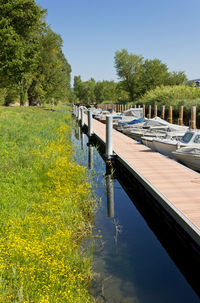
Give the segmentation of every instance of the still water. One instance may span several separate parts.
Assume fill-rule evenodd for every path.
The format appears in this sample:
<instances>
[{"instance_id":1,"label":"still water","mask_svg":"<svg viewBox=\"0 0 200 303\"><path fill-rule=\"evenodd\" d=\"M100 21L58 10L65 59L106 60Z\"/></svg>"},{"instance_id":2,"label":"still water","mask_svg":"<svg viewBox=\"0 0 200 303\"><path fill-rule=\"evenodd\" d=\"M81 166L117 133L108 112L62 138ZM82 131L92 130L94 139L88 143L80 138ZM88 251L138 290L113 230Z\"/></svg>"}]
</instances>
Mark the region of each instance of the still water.
<instances>
[{"instance_id":1,"label":"still water","mask_svg":"<svg viewBox=\"0 0 200 303\"><path fill-rule=\"evenodd\" d=\"M106 166L104 161L98 152L98 147L88 146L88 139L86 135L80 131L80 127L76 127L72 136L72 141L74 145L76 161L82 165L88 167L90 174L94 190L97 197L97 209L95 213L95 222L94 235L98 235L94 241L94 269L95 277L92 286L92 294L97 298L97 302L122 303L190 303L200 302L200 298L181 272L137 209L132 201L117 180L113 178L113 174L106 174Z\"/></svg>"}]
</instances>

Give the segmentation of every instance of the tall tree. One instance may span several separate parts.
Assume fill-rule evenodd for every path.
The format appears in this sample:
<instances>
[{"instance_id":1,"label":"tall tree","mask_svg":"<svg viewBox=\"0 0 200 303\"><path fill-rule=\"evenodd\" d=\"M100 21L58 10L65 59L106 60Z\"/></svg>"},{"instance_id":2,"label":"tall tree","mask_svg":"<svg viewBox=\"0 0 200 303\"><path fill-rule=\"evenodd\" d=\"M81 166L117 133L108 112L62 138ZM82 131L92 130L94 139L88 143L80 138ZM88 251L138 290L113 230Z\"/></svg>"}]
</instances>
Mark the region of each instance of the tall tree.
<instances>
[{"instance_id":1,"label":"tall tree","mask_svg":"<svg viewBox=\"0 0 200 303\"><path fill-rule=\"evenodd\" d=\"M132 101L145 94L148 90L156 88L157 86L166 85L176 85L184 83L186 80L186 75L182 72L174 72L170 73L166 64L163 64L160 60L156 59L149 60L149 59L144 60L143 56L138 56L133 54L129 54L124 48L120 51L116 51L115 56L115 67L118 75L121 80L120 85L123 89L129 93L130 100Z\"/></svg>"},{"instance_id":2,"label":"tall tree","mask_svg":"<svg viewBox=\"0 0 200 303\"><path fill-rule=\"evenodd\" d=\"M167 84L169 78L169 74L168 70L167 65L162 63L160 60L156 59L151 60L147 59L146 59L143 64L142 80L143 86L143 93L144 93L148 90L153 89L158 86L165 85Z\"/></svg>"},{"instance_id":3,"label":"tall tree","mask_svg":"<svg viewBox=\"0 0 200 303\"><path fill-rule=\"evenodd\" d=\"M96 83L94 79L92 77L90 80L86 81L82 81L80 76L75 76L74 79L74 92L76 96L78 101L83 102L90 103L94 103L95 101L95 94L94 92Z\"/></svg>"},{"instance_id":4,"label":"tall tree","mask_svg":"<svg viewBox=\"0 0 200 303\"><path fill-rule=\"evenodd\" d=\"M18 88L20 96L20 104L23 105L27 94L27 91L32 80L33 75L36 69L36 65L38 53L38 40L41 30L45 26L44 19L46 11L42 9L36 4L34 0L1 0L0 7L0 14L1 18L0 23L0 77L1 83L8 85L9 84Z\"/></svg>"},{"instance_id":5,"label":"tall tree","mask_svg":"<svg viewBox=\"0 0 200 303\"><path fill-rule=\"evenodd\" d=\"M182 71L178 72L171 72L169 75L168 84L171 85L178 85L185 84L187 82L187 78L184 72Z\"/></svg>"},{"instance_id":6,"label":"tall tree","mask_svg":"<svg viewBox=\"0 0 200 303\"><path fill-rule=\"evenodd\" d=\"M117 74L121 80L121 83L124 89L129 93L130 99L132 101L136 98L142 94L142 79L143 61L143 57L138 55L130 54L128 53L126 49L122 49L121 51L116 51L114 61L115 59L115 66L117 73Z\"/></svg>"},{"instance_id":7,"label":"tall tree","mask_svg":"<svg viewBox=\"0 0 200 303\"><path fill-rule=\"evenodd\" d=\"M39 41L39 45L37 65L37 71L34 75L30 86L28 92L28 97L30 106L34 101L41 102L46 101L50 102L52 99L55 103L57 99L63 99L67 97L70 86L70 79L71 67L64 56L62 52L62 40L60 36L48 28L44 33L40 35Z\"/></svg>"},{"instance_id":8,"label":"tall tree","mask_svg":"<svg viewBox=\"0 0 200 303\"><path fill-rule=\"evenodd\" d=\"M110 101L112 102L117 100L118 95L117 94L117 84L113 81L109 81L103 80L105 81L98 81L95 86L94 92L95 94L95 98L97 103L101 103L105 101L109 102Z\"/></svg>"}]
</instances>

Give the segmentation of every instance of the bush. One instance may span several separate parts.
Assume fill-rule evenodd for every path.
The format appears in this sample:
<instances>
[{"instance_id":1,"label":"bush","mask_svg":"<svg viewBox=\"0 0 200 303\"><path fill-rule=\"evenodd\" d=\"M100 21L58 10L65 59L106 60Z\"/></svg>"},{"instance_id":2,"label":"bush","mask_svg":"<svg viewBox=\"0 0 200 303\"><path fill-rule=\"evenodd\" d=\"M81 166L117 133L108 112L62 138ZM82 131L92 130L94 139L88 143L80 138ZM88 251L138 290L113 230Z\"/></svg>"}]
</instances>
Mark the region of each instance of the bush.
<instances>
[{"instance_id":1,"label":"bush","mask_svg":"<svg viewBox=\"0 0 200 303\"><path fill-rule=\"evenodd\" d=\"M197 87L191 87L184 85L180 85L178 86L165 86L157 87L156 89L148 91L143 97L137 100L137 104L140 104L153 105L153 104L170 106L171 105L175 107L180 107L178 106L182 105L186 108L191 108L191 106L195 105L200 108L200 89Z\"/></svg>"}]
</instances>

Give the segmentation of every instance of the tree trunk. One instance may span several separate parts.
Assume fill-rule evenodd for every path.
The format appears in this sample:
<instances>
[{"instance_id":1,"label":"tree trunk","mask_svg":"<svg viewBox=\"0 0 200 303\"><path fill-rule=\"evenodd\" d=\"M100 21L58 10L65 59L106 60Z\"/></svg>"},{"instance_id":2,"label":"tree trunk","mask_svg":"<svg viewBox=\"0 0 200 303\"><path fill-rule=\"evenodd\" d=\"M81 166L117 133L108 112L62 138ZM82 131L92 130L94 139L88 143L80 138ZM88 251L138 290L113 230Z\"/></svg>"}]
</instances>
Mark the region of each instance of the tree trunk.
<instances>
[{"instance_id":1,"label":"tree trunk","mask_svg":"<svg viewBox=\"0 0 200 303\"><path fill-rule=\"evenodd\" d=\"M36 86L36 82L37 81L33 80L29 88L27 94L28 92L28 98L29 106L33 106L34 104L34 100L35 102L34 97L34 91Z\"/></svg>"},{"instance_id":2,"label":"tree trunk","mask_svg":"<svg viewBox=\"0 0 200 303\"><path fill-rule=\"evenodd\" d=\"M27 95L27 91L26 84L24 80L25 79L22 79L20 85L20 106L24 106L24 105L26 101Z\"/></svg>"}]
</instances>

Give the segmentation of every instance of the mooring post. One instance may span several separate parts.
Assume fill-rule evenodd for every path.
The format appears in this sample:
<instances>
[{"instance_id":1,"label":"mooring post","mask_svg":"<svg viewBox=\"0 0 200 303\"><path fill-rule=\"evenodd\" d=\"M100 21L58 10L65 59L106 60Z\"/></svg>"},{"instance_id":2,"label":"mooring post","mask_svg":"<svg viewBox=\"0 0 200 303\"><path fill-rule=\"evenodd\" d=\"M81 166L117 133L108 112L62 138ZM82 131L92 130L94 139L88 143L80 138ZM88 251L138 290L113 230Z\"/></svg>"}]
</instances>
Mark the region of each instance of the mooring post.
<instances>
[{"instance_id":1,"label":"mooring post","mask_svg":"<svg viewBox=\"0 0 200 303\"><path fill-rule=\"evenodd\" d=\"M173 121L173 107L171 106L169 106L169 118L168 116L169 123L171 123L172 125Z\"/></svg>"},{"instance_id":2,"label":"mooring post","mask_svg":"<svg viewBox=\"0 0 200 303\"><path fill-rule=\"evenodd\" d=\"M82 106L81 111L81 125L83 128L84 124L84 109Z\"/></svg>"},{"instance_id":3,"label":"mooring post","mask_svg":"<svg viewBox=\"0 0 200 303\"><path fill-rule=\"evenodd\" d=\"M154 117L157 117L157 105L155 103L154 108Z\"/></svg>"},{"instance_id":4,"label":"mooring post","mask_svg":"<svg viewBox=\"0 0 200 303\"><path fill-rule=\"evenodd\" d=\"M143 104L143 117L145 120L145 104Z\"/></svg>"},{"instance_id":5,"label":"mooring post","mask_svg":"<svg viewBox=\"0 0 200 303\"><path fill-rule=\"evenodd\" d=\"M112 157L113 153L112 135L113 124L112 120L112 116L111 115L107 115L109 116L106 116L106 158L108 158L108 159Z\"/></svg>"},{"instance_id":6,"label":"mooring post","mask_svg":"<svg viewBox=\"0 0 200 303\"><path fill-rule=\"evenodd\" d=\"M81 119L81 107L79 105L78 110L78 121L82 120Z\"/></svg>"},{"instance_id":7,"label":"mooring post","mask_svg":"<svg viewBox=\"0 0 200 303\"><path fill-rule=\"evenodd\" d=\"M161 117L164 121L165 117L165 106L163 105L162 108Z\"/></svg>"},{"instance_id":8,"label":"mooring post","mask_svg":"<svg viewBox=\"0 0 200 303\"><path fill-rule=\"evenodd\" d=\"M191 129L196 129L196 106L192 106L191 111Z\"/></svg>"},{"instance_id":9,"label":"mooring post","mask_svg":"<svg viewBox=\"0 0 200 303\"><path fill-rule=\"evenodd\" d=\"M178 124L182 126L183 124L183 108L185 107L181 106L179 108L179 115Z\"/></svg>"},{"instance_id":10,"label":"mooring post","mask_svg":"<svg viewBox=\"0 0 200 303\"><path fill-rule=\"evenodd\" d=\"M151 105L149 105L148 110L148 119L151 119Z\"/></svg>"}]
</instances>

